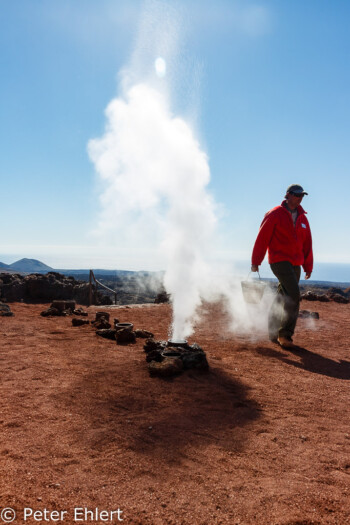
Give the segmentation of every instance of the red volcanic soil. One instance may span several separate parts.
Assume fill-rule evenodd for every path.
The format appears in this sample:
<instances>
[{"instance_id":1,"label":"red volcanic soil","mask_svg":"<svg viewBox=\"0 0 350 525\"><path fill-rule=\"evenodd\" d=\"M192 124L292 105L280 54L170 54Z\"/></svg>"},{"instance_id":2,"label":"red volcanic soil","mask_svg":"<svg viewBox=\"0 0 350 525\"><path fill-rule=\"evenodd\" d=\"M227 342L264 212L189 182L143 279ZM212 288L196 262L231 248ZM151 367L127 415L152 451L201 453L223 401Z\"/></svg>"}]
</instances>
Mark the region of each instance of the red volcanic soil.
<instances>
[{"instance_id":1,"label":"red volcanic soil","mask_svg":"<svg viewBox=\"0 0 350 525\"><path fill-rule=\"evenodd\" d=\"M350 340L349 323L350 305L303 302L301 307L319 312L320 320L299 319L295 340L302 348L298 351L286 351L266 340L252 341L248 336L228 334L226 320L219 306L209 306L189 343L197 342L206 351L210 367L209 373L188 371L170 380L149 377L141 338L135 345L117 346L115 342L97 337L92 326L73 327L71 317L42 318L39 314L47 305L11 304L15 317L0 317L1 403L0 424L0 509L11 506L18 514L14 523L121 523L147 525L174 524L248 524L269 525L348 524L350 511L349 344ZM110 309L111 316L153 332L156 339L166 339L171 315L170 305L145 305ZM98 309L91 306L88 313L91 321Z\"/></svg>"}]
</instances>

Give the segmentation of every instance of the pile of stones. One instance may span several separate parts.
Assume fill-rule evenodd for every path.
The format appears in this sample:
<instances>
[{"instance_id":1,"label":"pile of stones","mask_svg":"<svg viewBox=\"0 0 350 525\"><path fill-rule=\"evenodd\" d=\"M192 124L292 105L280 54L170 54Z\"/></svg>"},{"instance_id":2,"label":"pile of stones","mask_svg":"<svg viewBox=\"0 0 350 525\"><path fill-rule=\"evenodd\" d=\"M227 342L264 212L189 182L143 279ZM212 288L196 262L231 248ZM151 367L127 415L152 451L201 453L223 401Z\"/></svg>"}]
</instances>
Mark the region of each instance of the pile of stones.
<instances>
[{"instance_id":1,"label":"pile of stones","mask_svg":"<svg viewBox=\"0 0 350 525\"><path fill-rule=\"evenodd\" d=\"M338 293L330 293L329 296L332 301L343 304L349 304L350 300L346 297Z\"/></svg>"},{"instance_id":2,"label":"pile of stones","mask_svg":"<svg viewBox=\"0 0 350 525\"><path fill-rule=\"evenodd\" d=\"M2 302L0 302L0 316L5 317L9 317L14 315L9 306L6 304Z\"/></svg>"},{"instance_id":3,"label":"pile of stones","mask_svg":"<svg viewBox=\"0 0 350 525\"><path fill-rule=\"evenodd\" d=\"M150 376L170 377L178 374L188 369L208 370L209 366L205 353L199 345L195 343L191 345L185 341L179 345L168 341L156 341L153 334L147 330L139 329L134 329L134 324L127 322L120 322L119 319L114 318L112 324L109 313L105 311L100 311L95 313L95 318L91 323L96 332L97 336L115 341L119 345L127 345L136 343L137 338L146 339L144 346ZM81 318L74 317L72 320L72 326L78 326L89 325L90 321L85 318L88 314L80 308L76 309L75 301L53 301L49 308L40 314L43 316L49 316L53 315L58 316L77 315Z\"/></svg>"},{"instance_id":4,"label":"pile of stones","mask_svg":"<svg viewBox=\"0 0 350 525\"><path fill-rule=\"evenodd\" d=\"M302 318L306 318L319 319L319 317L320 317L318 312L316 312L305 310L300 310L299 313L299 317Z\"/></svg>"},{"instance_id":5,"label":"pile of stones","mask_svg":"<svg viewBox=\"0 0 350 525\"><path fill-rule=\"evenodd\" d=\"M32 274L28 275L0 273L0 297L9 302L18 302L22 301L30 303L33 302L46 302L54 300L65 300L74 299L78 304L89 305L89 283L77 280L71 276L67 276L53 271L46 274ZM111 298L95 290L97 304L112 304Z\"/></svg>"},{"instance_id":6,"label":"pile of stones","mask_svg":"<svg viewBox=\"0 0 350 525\"><path fill-rule=\"evenodd\" d=\"M186 342L182 343L181 346L175 346L169 341L156 341L152 338L146 340L144 347L150 375L155 376L168 377L176 375L187 369L208 370L209 366L205 353L199 345L195 343L190 345Z\"/></svg>"},{"instance_id":7,"label":"pile of stones","mask_svg":"<svg viewBox=\"0 0 350 525\"><path fill-rule=\"evenodd\" d=\"M39 314L44 317L53 316L67 316L72 315L85 316L89 315L81 308L76 308L76 304L74 300L69 300L65 301L61 300L55 300L51 303L50 307L43 311Z\"/></svg>"},{"instance_id":8,"label":"pile of stones","mask_svg":"<svg viewBox=\"0 0 350 525\"><path fill-rule=\"evenodd\" d=\"M325 302L329 302L330 300L330 298L325 294L318 294L314 292L310 291L304 292L306 293L301 294L301 300L316 301Z\"/></svg>"},{"instance_id":9,"label":"pile of stones","mask_svg":"<svg viewBox=\"0 0 350 525\"><path fill-rule=\"evenodd\" d=\"M138 329L134 330L133 324L128 322L121 322L117 319L113 319L113 328L110 322L110 314L106 312L97 312L95 320L92 323L96 330L96 335L109 339L115 340L118 345L123 345L134 344L137 338L152 338L153 334L149 331Z\"/></svg>"},{"instance_id":10,"label":"pile of stones","mask_svg":"<svg viewBox=\"0 0 350 525\"><path fill-rule=\"evenodd\" d=\"M347 304L350 302L350 300L345 296L339 293L319 294L316 293L311 291L307 291L301 295L301 299L312 301L328 302L333 301L338 303Z\"/></svg>"}]
</instances>

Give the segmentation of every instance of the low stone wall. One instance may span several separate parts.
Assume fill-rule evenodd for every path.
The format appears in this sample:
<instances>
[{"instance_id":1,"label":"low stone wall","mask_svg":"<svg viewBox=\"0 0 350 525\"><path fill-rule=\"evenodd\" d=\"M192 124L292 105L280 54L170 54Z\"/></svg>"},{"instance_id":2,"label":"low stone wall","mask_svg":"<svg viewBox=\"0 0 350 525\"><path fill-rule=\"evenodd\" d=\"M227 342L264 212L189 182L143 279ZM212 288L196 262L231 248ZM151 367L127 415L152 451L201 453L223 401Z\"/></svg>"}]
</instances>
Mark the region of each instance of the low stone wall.
<instances>
[{"instance_id":1,"label":"low stone wall","mask_svg":"<svg viewBox=\"0 0 350 525\"><path fill-rule=\"evenodd\" d=\"M39 302L50 302L54 300L74 300L79 304L88 305L89 299L89 284L83 281L77 281L74 277L66 276L57 272L50 272L46 274L33 274L27 275L0 273L0 300L8 302L18 302L22 301L30 303ZM111 299L97 291L97 304L112 304Z\"/></svg>"}]
</instances>

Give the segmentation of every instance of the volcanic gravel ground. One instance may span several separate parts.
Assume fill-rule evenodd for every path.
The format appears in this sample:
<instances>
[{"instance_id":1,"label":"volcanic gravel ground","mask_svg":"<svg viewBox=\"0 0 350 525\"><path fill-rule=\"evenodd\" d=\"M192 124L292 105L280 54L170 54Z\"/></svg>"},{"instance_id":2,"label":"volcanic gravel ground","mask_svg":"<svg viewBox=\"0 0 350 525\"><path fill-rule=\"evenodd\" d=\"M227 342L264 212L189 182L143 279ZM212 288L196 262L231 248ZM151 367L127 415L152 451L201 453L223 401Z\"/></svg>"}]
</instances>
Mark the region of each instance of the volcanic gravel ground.
<instances>
[{"instance_id":1,"label":"volcanic gravel ground","mask_svg":"<svg viewBox=\"0 0 350 525\"><path fill-rule=\"evenodd\" d=\"M295 342L303 347L298 351L284 350L265 339L256 340L228 333L227 320L219 305L207 307L190 343L196 342L206 351L210 367L209 372L188 371L172 379L150 378L141 339L131 346L117 346L115 342L97 337L92 326L72 327L71 317L42 318L39 314L47 305L11 304L15 316L0 318L1 393L0 436L0 508L11 507L18 513L14 523L119 523L117 514L87 515L87 520L73 514L75 508L112 512L120 508L119 518L128 524L152 525L171 524L248 524L269 525L348 524L350 511L349 344L349 321L350 305L302 302L302 307L320 312L320 320L299 319ZM112 316L154 333L156 339L167 339L171 313L170 305L145 305L108 309ZM25 507L43 512L31 517L24 521ZM66 512L57 520L58 513L45 518L44 510ZM89 319L93 320L97 307L89 307Z\"/></svg>"}]
</instances>

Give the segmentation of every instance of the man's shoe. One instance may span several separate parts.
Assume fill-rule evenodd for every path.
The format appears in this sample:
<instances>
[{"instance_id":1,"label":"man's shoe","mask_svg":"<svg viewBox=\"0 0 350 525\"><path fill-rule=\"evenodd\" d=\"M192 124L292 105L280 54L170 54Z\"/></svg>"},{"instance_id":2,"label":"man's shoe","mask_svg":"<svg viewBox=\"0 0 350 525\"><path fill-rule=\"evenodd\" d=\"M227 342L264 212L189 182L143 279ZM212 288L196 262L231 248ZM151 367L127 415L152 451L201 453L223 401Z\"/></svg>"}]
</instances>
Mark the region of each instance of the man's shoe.
<instances>
[{"instance_id":1,"label":"man's shoe","mask_svg":"<svg viewBox=\"0 0 350 525\"><path fill-rule=\"evenodd\" d=\"M277 339L278 343L282 348L291 349L297 349L298 347L294 344L292 340L282 336L279 336Z\"/></svg>"},{"instance_id":2,"label":"man's shoe","mask_svg":"<svg viewBox=\"0 0 350 525\"><path fill-rule=\"evenodd\" d=\"M272 343L279 344L277 336L273 337L275 336L269 336L269 339Z\"/></svg>"}]
</instances>

